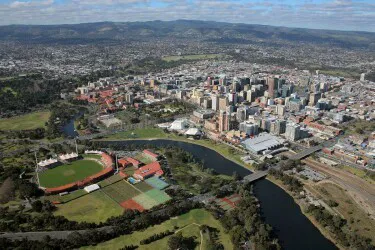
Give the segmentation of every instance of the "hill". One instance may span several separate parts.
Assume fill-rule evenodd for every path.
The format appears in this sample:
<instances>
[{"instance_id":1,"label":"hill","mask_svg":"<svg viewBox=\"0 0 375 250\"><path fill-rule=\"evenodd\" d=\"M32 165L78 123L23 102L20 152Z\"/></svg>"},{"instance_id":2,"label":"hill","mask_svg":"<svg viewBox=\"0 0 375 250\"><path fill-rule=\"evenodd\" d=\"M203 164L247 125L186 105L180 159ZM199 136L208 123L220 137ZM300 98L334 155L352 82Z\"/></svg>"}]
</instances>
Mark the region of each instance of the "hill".
<instances>
[{"instance_id":1,"label":"hill","mask_svg":"<svg viewBox=\"0 0 375 250\"><path fill-rule=\"evenodd\" d=\"M147 41L154 39L177 39L205 41L209 41L217 43L252 43L256 41L266 43L272 40L272 42L281 42L325 44L331 44L342 47L349 48L358 48L371 49L375 48L375 33L367 32L323 30L280 27L262 25L244 24L239 24L216 22L184 20L178 20L176 21L122 22L124 23L109 22L56 25L16 25L0 26L0 41L17 41L25 43L41 43L45 44L52 43L65 44L106 43L116 43L130 41Z\"/></svg>"}]
</instances>

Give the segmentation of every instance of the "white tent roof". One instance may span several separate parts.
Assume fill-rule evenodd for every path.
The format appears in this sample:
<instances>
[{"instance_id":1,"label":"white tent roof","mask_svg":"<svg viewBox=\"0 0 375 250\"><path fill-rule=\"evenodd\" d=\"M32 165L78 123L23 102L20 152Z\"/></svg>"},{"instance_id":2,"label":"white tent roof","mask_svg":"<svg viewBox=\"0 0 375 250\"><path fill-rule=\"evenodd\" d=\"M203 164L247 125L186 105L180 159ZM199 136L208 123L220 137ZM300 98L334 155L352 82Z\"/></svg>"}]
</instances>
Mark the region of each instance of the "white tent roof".
<instances>
[{"instance_id":1,"label":"white tent roof","mask_svg":"<svg viewBox=\"0 0 375 250\"><path fill-rule=\"evenodd\" d=\"M93 184L88 186L87 186L83 189L88 193L92 192L101 188L100 187L98 184Z\"/></svg>"}]
</instances>

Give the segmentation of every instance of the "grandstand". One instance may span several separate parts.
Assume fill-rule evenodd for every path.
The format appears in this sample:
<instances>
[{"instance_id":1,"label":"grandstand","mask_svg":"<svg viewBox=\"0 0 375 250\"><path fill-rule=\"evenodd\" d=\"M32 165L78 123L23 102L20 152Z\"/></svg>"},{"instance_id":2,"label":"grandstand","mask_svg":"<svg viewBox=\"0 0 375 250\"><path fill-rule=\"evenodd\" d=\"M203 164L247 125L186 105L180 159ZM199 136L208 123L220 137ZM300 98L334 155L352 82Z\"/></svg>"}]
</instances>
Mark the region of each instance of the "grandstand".
<instances>
[{"instance_id":1,"label":"grandstand","mask_svg":"<svg viewBox=\"0 0 375 250\"><path fill-rule=\"evenodd\" d=\"M74 160L78 158L78 154L77 153L73 153L69 154L70 153L66 154L59 155L59 160L64 161L70 161Z\"/></svg>"}]
</instances>

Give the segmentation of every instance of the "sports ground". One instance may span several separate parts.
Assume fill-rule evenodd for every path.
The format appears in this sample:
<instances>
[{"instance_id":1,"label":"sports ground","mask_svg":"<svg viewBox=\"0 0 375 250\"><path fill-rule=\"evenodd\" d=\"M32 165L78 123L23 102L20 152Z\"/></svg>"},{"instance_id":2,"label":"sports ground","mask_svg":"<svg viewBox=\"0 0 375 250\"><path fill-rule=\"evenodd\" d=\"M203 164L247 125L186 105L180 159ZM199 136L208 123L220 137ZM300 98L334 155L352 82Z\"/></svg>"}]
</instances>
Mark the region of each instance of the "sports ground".
<instances>
[{"instance_id":1,"label":"sports ground","mask_svg":"<svg viewBox=\"0 0 375 250\"><path fill-rule=\"evenodd\" d=\"M61 165L51 169L49 169L39 174L40 186L48 188L56 187L81 180L89 176L97 173L103 170L103 166L99 163L93 160L85 159L81 160L74 161L68 164Z\"/></svg>"},{"instance_id":2,"label":"sports ground","mask_svg":"<svg viewBox=\"0 0 375 250\"><path fill-rule=\"evenodd\" d=\"M58 209L54 214L63 216L70 220L79 221L98 222L102 222L112 216L118 216L126 209L142 211L164 203L171 199L164 191L154 188L145 182L141 182L134 185L129 183L118 175L114 175L98 183L102 188L99 190L88 194L81 190L74 191L65 196L49 196L49 200L63 202L63 204L57 205Z\"/></svg>"}]
</instances>

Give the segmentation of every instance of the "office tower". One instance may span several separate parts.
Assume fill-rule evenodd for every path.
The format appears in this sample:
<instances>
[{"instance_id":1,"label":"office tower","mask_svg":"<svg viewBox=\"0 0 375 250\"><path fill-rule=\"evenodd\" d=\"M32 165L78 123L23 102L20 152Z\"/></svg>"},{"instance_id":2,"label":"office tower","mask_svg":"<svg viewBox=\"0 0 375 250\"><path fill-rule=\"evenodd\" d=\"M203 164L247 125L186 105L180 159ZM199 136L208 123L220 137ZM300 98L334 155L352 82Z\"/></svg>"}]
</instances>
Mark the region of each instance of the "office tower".
<instances>
[{"instance_id":1,"label":"office tower","mask_svg":"<svg viewBox=\"0 0 375 250\"><path fill-rule=\"evenodd\" d=\"M249 136L253 136L258 134L258 125L256 124L250 123L252 122L248 122L244 121L246 122L241 122L239 125L239 130Z\"/></svg>"},{"instance_id":2,"label":"office tower","mask_svg":"<svg viewBox=\"0 0 375 250\"><path fill-rule=\"evenodd\" d=\"M229 105L228 99L225 95L224 97L220 97L219 100L219 110L225 111L227 106Z\"/></svg>"},{"instance_id":3,"label":"office tower","mask_svg":"<svg viewBox=\"0 0 375 250\"><path fill-rule=\"evenodd\" d=\"M275 98L277 97L278 87L278 80L280 79L276 78L269 77L268 79L267 77L268 93L269 97L271 98Z\"/></svg>"},{"instance_id":4,"label":"office tower","mask_svg":"<svg viewBox=\"0 0 375 250\"><path fill-rule=\"evenodd\" d=\"M276 112L278 116L284 116L285 114L285 106L280 104L279 103L276 107Z\"/></svg>"},{"instance_id":5,"label":"office tower","mask_svg":"<svg viewBox=\"0 0 375 250\"><path fill-rule=\"evenodd\" d=\"M293 123L288 123L286 126L285 137L289 140L294 141L298 141L296 140L300 139L300 125Z\"/></svg>"},{"instance_id":6,"label":"office tower","mask_svg":"<svg viewBox=\"0 0 375 250\"><path fill-rule=\"evenodd\" d=\"M280 135L280 134L284 134L286 131L286 121L284 120L277 120L276 123L275 134Z\"/></svg>"},{"instance_id":7,"label":"office tower","mask_svg":"<svg viewBox=\"0 0 375 250\"><path fill-rule=\"evenodd\" d=\"M219 96L217 95L211 95L212 103L212 109L216 111L219 110Z\"/></svg>"},{"instance_id":8,"label":"office tower","mask_svg":"<svg viewBox=\"0 0 375 250\"><path fill-rule=\"evenodd\" d=\"M230 114L225 111L220 111L219 120L219 132L221 132L228 131L230 128Z\"/></svg>"},{"instance_id":9,"label":"office tower","mask_svg":"<svg viewBox=\"0 0 375 250\"><path fill-rule=\"evenodd\" d=\"M311 93L309 97L309 106L315 106L319 99L320 99L321 95L319 92L317 93Z\"/></svg>"},{"instance_id":10,"label":"office tower","mask_svg":"<svg viewBox=\"0 0 375 250\"><path fill-rule=\"evenodd\" d=\"M207 77L206 84L206 86L211 86L212 85L212 81L211 77Z\"/></svg>"},{"instance_id":11,"label":"office tower","mask_svg":"<svg viewBox=\"0 0 375 250\"><path fill-rule=\"evenodd\" d=\"M360 81L365 81L365 73L362 73L360 77Z\"/></svg>"}]
</instances>

